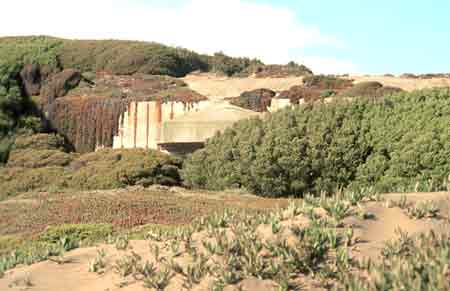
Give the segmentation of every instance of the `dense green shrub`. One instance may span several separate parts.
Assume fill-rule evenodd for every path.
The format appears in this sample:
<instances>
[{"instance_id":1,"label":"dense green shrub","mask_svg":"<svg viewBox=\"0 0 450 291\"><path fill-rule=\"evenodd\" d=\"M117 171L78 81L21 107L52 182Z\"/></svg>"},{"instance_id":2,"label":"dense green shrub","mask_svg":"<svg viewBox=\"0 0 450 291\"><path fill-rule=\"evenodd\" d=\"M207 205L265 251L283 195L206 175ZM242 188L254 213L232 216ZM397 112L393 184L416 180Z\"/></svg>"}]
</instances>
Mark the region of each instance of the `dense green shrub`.
<instances>
[{"instance_id":1,"label":"dense green shrub","mask_svg":"<svg viewBox=\"0 0 450 291\"><path fill-rule=\"evenodd\" d=\"M314 104L284 110L271 115L264 120L253 119L239 122L231 129L217 135L208 141L205 148L193 154L184 164L183 176L188 186L212 189L223 189L229 187L244 187L259 195L270 196L302 195L307 192L319 193L321 191L331 192L340 187L360 188L373 186L376 191L410 191L415 189L418 182L419 190L432 190L443 189L443 182L450 172L450 95L450 89L435 89L399 94L381 99L362 98L351 102L336 102L329 104Z\"/></svg>"},{"instance_id":2,"label":"dense green shrub","mask_svg":"<svg viewBox=\"0 0 450 291\"><path fill-rule=\"evenodd\" d=\"M38 150L66 150L67 145L63 137L57 134L53 134L39 133L41 134L25 135L20 135L15 138L14 145L14 150L31 150L29 149Z\"/></svg>"},{"instance_id":3,"label":"dense green shrub","mask_svg":"<svg viewBox=\"0 0 450 291\"><path fill-rule=\"evenodd\" d=\"M14 150L10 153L7 165L10 167L39 168L46 167L62 167L66 166L71 162L73 158L71 154L66 153L59 150L36 150L31 149L27 150L15 151Z\"/></svg>"},{"instance_id":4,"label":"dense green shrub","mask_svg":"<svg viewBox=\"0 0 450 291\"><path fill-rule=\"evenodd\" d=\"M31 168L14 168L6 167L4 168L0 168L0 183L1 187L0 196L0 200L18 193L34 190L45 190L57 187L63 183L64 168L60 167L46 167L33 169Z\"/></svg>"},{"instance_id":5,"label":"dense green shrub","mask_svg":"<svg viewBox=\"0 0 450 291\"><path fill-rule=\"evenodd\" d=\"M76 167L67 180L68 187L72 188L87 189L109 189L135 185L148 186L154 184L162 184L170 186L179 184L180 180L178 170L181 165L181 161L176 158L167 155L156 151L140 150L114 150L106 149L97 152L85 154L73 162L73 166Z\"/></svg>"},{"instance_id":6,"label":"dense green shrub","mask_svg":"<svg viewBox=\"0 0 450 291\"><path fill-rule=\"evenodd\" d=\"M73 242L82 242L87 240L92 241L98 241L107 239L111 235L113 234L113 226L108 224L81 224L77 225L65 225L51 226L47 228L44 232L40 234L39 239L40 241L53 244L60 243L62 239L67 239Z\"/></svg>"},{"instance_id":7,"label":"dense green shrub","mask_svg":"<svg viewBox=\"0 0 450 291\"><path fill-rule=\"evenodd\" d=\"M180 185L181 181L179 172L182 160L157 151L139 149L131 150L117 150L107 149L81 155L73 153L69 154L59 149L43 149L45 142L36 142L36 149L31 148L25 149L16 149L11 152L11 156L6 166L0 168L0 184L3 188L0 192L0 199L22 192L33 191L48 191L68 189L90 190L122 188L128 186L140 185L145 187L155 184L159 184L169 186ZM19 147L31 140L37 140L37 137L19 138ZM51 135L37 135L47 141ZM54 142L58 143L56 136L54 141L50 138L49 143Z\"/></svg>"}]
</instances>

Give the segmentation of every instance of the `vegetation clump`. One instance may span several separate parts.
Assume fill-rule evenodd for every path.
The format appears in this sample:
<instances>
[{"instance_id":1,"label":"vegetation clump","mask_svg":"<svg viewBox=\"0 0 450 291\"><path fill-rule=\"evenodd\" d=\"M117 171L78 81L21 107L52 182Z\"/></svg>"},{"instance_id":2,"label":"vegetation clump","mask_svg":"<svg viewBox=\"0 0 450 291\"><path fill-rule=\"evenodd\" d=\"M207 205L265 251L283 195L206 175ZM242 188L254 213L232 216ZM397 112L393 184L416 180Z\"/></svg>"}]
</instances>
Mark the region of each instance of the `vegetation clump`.
<instances>
[{"instance_id":1,"label":"vegetation clump","mask_svg":"<svg viewBox=\"0 0 450 291\"><path fill-rule=\"evenodd\" d=\"M231 98L230 103L237 106L255 111L259 112L263 112L267 111L267 108L270 107L271 101L274 96L275 98L276 92L271 90L261 88L263 89L258 89L250 91L243 92L240 96L235 98Z\"/></svg>"},{"instance_id":2,"label":"vegetation clump","mask_svg":"<svg viewBox=\"0 0 450 291\"><path fill-rule=\"evenodd\" d=\"M433 232L421 234L417 237L413 237L402 231L398 231L400 237L398 240L387 243L382 252L382 259L375 263L371 263L367 261L359 266L364 272L370 276L369 279L361 273L347 273L342 281L346 291L366 290L370 291L403 289L404 290L425 290L429 291L440 290L450 290L450 285L448 263L450 259L450 238L448 234L437 234Z\"/></svg>"},{"instance_id":3,"label":"vegetation clump","mask_svg":"<svg viewBox=\"0 0 450 291\"><path fill-rule=\"evenodd\" d=\"M0 183L3 189L0 199L22 192L34 190L71 189L89 190L94 189L109 189L122 188L128 186L140 185L145 187L155 184L171 186L179 185L181 181L179 171L181 167L181 160L153 150L117 150L107 149L82 155L73 153L67 153L61 150L43 150L30 148L13 150L6 167L0 168ZM32 136L28 138L19 139L19 149L21 144L34 139ZM50 142L55 141L50 138Z\"/></svg>"},{"instance_id":4,"label":"vegetation clump","mask_svg":"<svg viewBox=\"0 0 450 291\"><path fill-rule=\"evenodd\" d=\"M288 196L302 196L306 193L334 192L338 187L358 189L373 186L377 192L408 191L415 189L419 191L446 190L446 183L450 168L449 159L450 153L448 124L450 124L450 89L433 89L408 93L402 93L376 100L360 99L349 102L340 102L299 106L278 112L263 120L256 118L239 122L232 128L210 139L205 148L196 152L184 163L183 177L187 186L218 190L235 187L244 188L259 195L275 197Z\"/></svg>"},{"instance_id":5,"label":"vegetation clump","mask_svg":"<svg viewBox=\"0 0 450 291\"><path fill-rule=\"evenodd\" d=\"M340 92L340 95L346 97L380 97L397 93L403 91L399 88L387 86L383 86L381 83L373 81L374 82L362 82L354 85L354 86Z\"/></svg>"}]
</instances>

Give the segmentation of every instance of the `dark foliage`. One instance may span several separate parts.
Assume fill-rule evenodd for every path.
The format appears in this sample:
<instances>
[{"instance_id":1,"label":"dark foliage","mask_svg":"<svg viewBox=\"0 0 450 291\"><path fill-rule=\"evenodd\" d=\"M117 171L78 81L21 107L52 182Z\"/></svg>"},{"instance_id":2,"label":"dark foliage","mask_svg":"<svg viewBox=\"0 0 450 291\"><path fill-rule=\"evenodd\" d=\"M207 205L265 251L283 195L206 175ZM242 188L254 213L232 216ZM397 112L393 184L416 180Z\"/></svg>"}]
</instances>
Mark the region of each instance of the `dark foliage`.
<instances>
[{"instance_id":1,"label":"dark foliage","mask_svg":"<svg viewBox=\"0 0 450 291\"><path fill-rule=\"evenodd\" d=\"M273 91L268 89L255 89L257 90L247 91L242 93L239 97L233 98L230 101L231 104L255 111L262 112L267 111L267 107L270 107L271 100L277 93Z\"/></svg>"},{"instance_id":2,"label":"dark foliage","mask_svg":"<svg viewBox=\"0 0 450 291\"><path fill-rule=\"evenodd\" d=\"M398 94L380 99L362 98L349 102L337 102L329 104L312 104L284 110L271 115L265 120L254 119L237 123L234 127L209 140L205 148L193 154L184 164L183 174L186 184L190 186L211 189L222 189L230 187L244 187L259 195L278 197L290 195L300 196L308 192L317 193L321 191L332 192L340 187L360 189L364 187L374 187L375 190L384 192L391 191L431 190L444 189L450 170L450 134L448 126L450 122L450 89L436 89Z\"/></svg>"}]
</instances>

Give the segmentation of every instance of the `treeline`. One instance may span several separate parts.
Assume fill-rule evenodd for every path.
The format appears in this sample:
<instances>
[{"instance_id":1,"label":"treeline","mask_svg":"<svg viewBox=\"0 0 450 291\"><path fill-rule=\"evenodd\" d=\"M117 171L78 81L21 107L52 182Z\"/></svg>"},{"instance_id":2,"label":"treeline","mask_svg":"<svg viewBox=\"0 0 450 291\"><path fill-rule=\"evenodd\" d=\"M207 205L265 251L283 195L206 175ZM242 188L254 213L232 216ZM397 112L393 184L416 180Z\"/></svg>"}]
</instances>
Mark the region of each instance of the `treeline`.
<instances>
[{"instance_id":1,"label":"treeline","mask_svg":"<svg viewBox=\"0 0 450 291\"><path fill-rule=\"evenodd\" d=\"M232 128L210 139L205 148L195 153L184 163L183 177L187 186L218 190L235 187L245 188L258 195L275 197L288 196L301 196L308 193L332 192L339 188L353 189L357 190L369 187L376 191L384 192L399 191L427 191L445 189L450 181L450 88L401 93L383 98L358 98L351 102L337 102L329 104L310 104L284 110L271 115L264 119L252 119L239 122Z\"/></svg>"},{"instance_id":2,"label":"treeline","mask_svg":"<svg viewBox=\"0 0 450 291\"><path fill-rule=\"evenodd\" d=\"M175 77L181 77L194 71L210 71L224 74L228 76L247 75L263 71L265 66L260 60L247 58L237 58L228 56L220 52L211 56L201 54L182 48L166 46L158 43L148 42L109 40L71 40L42 36L31 36L29 37L16 37L0 38L0 59L7 60L12 63L45 65L44 71L51 71L55 69L77 69L83 72L107 71L113 74L131 74L138 73L158 75L167 75ZM306 67L291 63L285 67L292 71L300 74L312 72Z\"/></svg>"}]
</instances>

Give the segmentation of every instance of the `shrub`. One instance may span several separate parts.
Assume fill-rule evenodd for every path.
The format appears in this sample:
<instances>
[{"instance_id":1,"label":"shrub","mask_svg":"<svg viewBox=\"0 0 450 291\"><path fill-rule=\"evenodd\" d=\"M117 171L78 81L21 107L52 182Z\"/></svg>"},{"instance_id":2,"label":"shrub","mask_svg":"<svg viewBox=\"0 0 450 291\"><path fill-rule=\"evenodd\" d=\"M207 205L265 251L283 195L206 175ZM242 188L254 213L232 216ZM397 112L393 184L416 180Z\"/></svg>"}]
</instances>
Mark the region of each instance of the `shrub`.
<instances>
[{"instance_id":1,"label":"shrub","mask_svg":"<svg viewBox=\"0 0 450 291\"><path fill-rule=\"evenodd\" d=\"M402 89L388 86L384 87L381 83L373 81L363 82L356 84L352 87L340 92L340 96L351 97L380 97L402 92Z\"/></svg>"},{"instance_id":2,"label":"shrub","mask_svg":"<svg viewBox=\"0 0 450 291\"><path fill-rule=\"evenodd\" d=\"M67 183L70 188L81 189L110 189L133 185L139 185L148 186L154 184L162 184L170 186L178 185L181 181L177 170L181 167L181 163L178 159L156 151L146 150L116 150L106 149L99 151L83 155L74 161L81 166L75 171L71 173Z\"/></svg>"},{"instance_id":3,"label":"shrub","mask_svg":"<svg viewBox=\"0 0 450 291\"><path fill-rule=\"evenodd\" d=\"M152 150L117 150L107 149L82 155L76 154L69 154L56 150L18 150L13 152L6 168L0 168L0 183L3 187L0 199L22 192L33 191L48 191L52 189L78 189L82 190L113 189L136 185L140 185L145 187L155 184L170 186L179 185L181 181L179 171L181 167L181 161L177 158Z\"/></svg>"},{"instance_id":4,"label":"shrub","mask_svg":"<svg viewBox=\"0 0 450 291\"><path fill-rule=\"evenodd\" d=\"M303 84L305 87L326 90L331 90L342 89L347 88L352 86L352 80L348 79L339 78L331 76L321 75L311 75L303 78Z\"/></svg>"},{"instance_id":5,"label":"shrub","mask_svg":"<svg viewBox=\"0 0 450 291\"><path fill-rule=\"evenodd\" d=\"M219 190L231 187L242 187L260 195L275 197L293 195L300 196L306 193L332 192L341 187L355 189L371 186L378 192L413 190L418 181L421 189L427 191L443 189L444 181L450 171L450 150L448 124L450 124L450 89L435 89L407 93L402 93L376 100L364 98L349 102L337 102L330 104L319 104L300 106L275 113L263 120L255 119L238 122L234 127L212 138L206 143L206 147L190 156L184 163L183 178L188 186Z\"/></svg>"},{"instance_id":6,"label":"shrub","mask_svg":"<svg viewBox=\"0 0 450 291\"><path fill-rule=\"evenodd\" d=\"M85 242L87 241L92 242L105 240L113 234L113 229L112 225L106 224L76 224L72 225L65 225L51 226L46 229L39 237L40 241L53 244L58 243L65 238L73 242Z\"/></svg>"},{"instance_id":7,"label":"shrub","mask_svg":"<svg viewBox=\"0 0 450 291\"><path fill-rule=\"evenodd\" d=\"M73 159L71 155L67 153L57 150L35 150L31 149L29 150L11 151L9 159L7 165L10 167L38 168L47 167L63 167L68 165Z\"/></svg>"},{"instance_id":8,"label":"shrub","mask_svg":"<svg viewBox=\"0 0 450 291\"><path fill-rule=\"evenodd\" d=\"M0 168L0 185L2 185L2 190L0 194L0 200L14 194L34 190L44 190L61 184L64 178L64 168L60 167L46 167L42 168L33 169L23 168Z\"/></svg>"},{"instance_id":9,"label":"shrub","mask_svg":"<svg viewBox=\"0 0 450 291\"><path fill-rule=\"evenodd\" d=\"M17 136L14 142L14 147L13 145L14 150L63 150L67 147L63 137L59 135L55 134L49 134L41 133L43 134L25 135L21 135Z\"/></svg>"}]
</instances>

